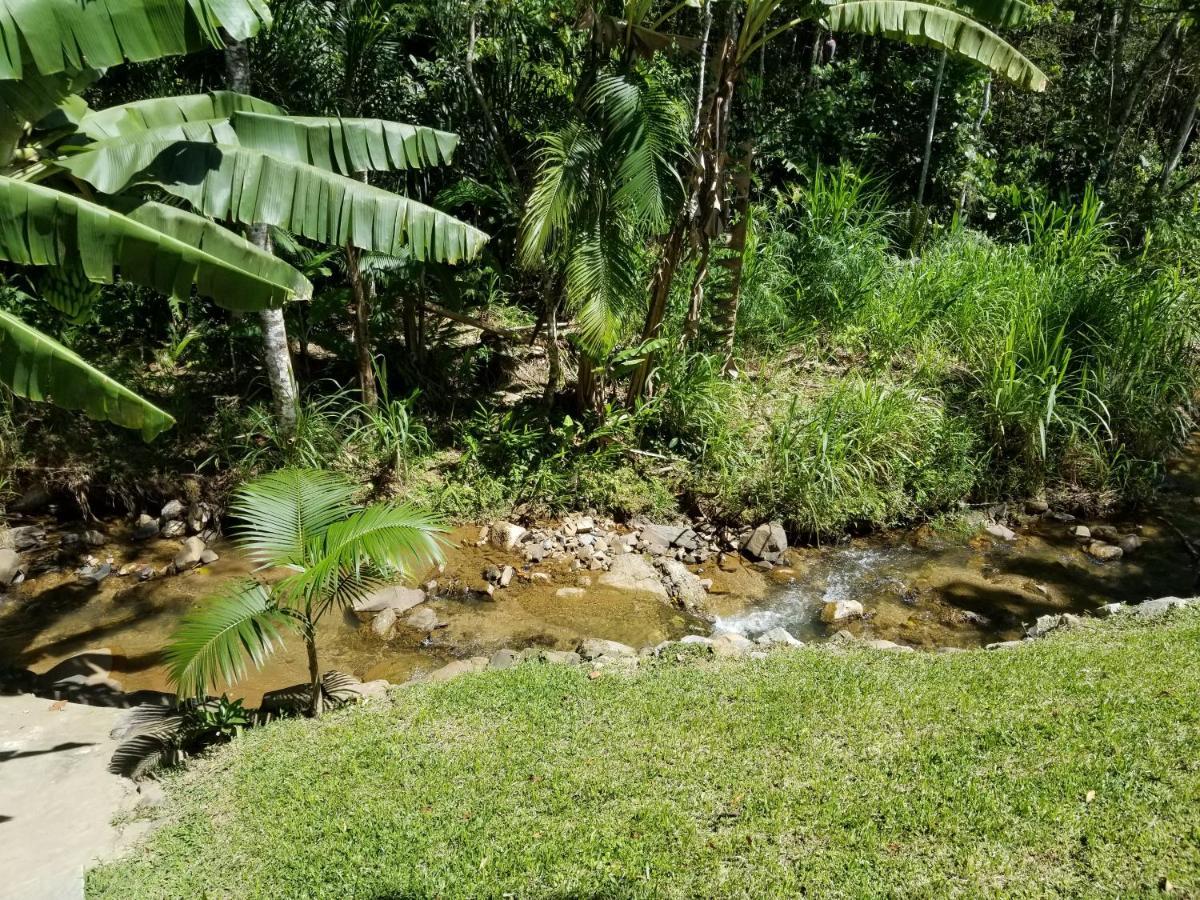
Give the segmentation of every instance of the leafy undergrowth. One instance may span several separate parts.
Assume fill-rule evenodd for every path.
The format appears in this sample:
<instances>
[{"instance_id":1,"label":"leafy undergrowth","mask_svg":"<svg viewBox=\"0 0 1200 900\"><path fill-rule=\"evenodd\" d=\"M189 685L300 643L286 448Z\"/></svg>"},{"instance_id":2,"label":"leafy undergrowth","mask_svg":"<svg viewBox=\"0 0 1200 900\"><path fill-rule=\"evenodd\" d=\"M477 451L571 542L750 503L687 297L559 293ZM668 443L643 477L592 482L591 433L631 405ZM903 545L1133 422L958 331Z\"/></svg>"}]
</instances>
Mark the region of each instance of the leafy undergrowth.
<instances>
[{"instance_id":1,"label":"leafy undergrowth","mask_svg":"<svg viewBox=\"0 0 1200 900\"><path fill-rule=\"evenodd\" d=\"M1168 880L1187 896L1200 890L1200 616L1186 610L1155 626L1131 622L1092 624L1013 651L937 655L811 650L777 653L763 661L660 663L634 677L608 675L592 681L580 670L528 666L398 691L393 705L343 711L317 723L293 720L250 733L177 779L162 829L136 855L89 874L90 897L332 897L651 896L655 897L1128 896L1157 894Z\"/></svg>"}]
</instances>

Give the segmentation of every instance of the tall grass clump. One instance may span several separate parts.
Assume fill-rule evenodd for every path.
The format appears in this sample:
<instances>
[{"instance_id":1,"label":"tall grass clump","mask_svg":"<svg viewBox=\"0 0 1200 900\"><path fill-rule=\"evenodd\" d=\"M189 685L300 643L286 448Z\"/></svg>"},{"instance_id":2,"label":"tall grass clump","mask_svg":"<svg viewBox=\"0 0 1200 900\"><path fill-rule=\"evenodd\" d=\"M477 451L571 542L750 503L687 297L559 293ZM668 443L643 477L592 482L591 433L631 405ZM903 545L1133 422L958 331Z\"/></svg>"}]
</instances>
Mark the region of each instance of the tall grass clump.
<instances>
[{"instance_id":1,"label":"tall grass clump","mask_svg":"<svg viewBox=\"0 0 1200 900\"><path fill-rule=\"evenodd\" d=\"M745 286L738 331L746 348L775 351L804 336L838 327L872 294L889 263L888 250L892 215L885 207L879 185L844 162L836 168L817 168L808 181L785 192L777 191L772 202L756 210L750 243L746 253Z\"/></svg>"}]
</instances>

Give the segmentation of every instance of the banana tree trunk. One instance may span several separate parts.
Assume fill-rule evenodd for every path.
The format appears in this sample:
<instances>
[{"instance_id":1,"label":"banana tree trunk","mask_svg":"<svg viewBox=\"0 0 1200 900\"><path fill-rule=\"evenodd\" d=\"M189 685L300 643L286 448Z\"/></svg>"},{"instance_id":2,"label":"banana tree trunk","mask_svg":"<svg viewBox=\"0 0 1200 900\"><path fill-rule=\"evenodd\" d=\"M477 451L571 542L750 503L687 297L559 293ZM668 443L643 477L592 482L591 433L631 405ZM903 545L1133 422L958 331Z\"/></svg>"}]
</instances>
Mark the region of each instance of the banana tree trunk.
<instances>
[{"instance_id":1,"label":"banana tree trunk","mask_svg":"<svg viewBox=\"0 0 1200 900\"><path fill-rule=\"evenodd\" d=\"M353 332L361 400L364 406L373 410L378 404L370 325L371 306L374 295L374 281L361 270L361 254L354 246L347 245L345 251L348 277L353 303Z\"/></svg>"},{"instance_id":2,"label":"banana tree trunk","mask_svg":"<svg viewBox=\"0 0 1200 900\"><path fill-rule=\"evenodd\" d=\"M735 198L734 207L735 220L729 239L729 255L723 262L730 274L727 290L717 310L717 323L723 355L723 371L728 372L732 370L734 346L749 224L751 184L753 165L753 145L747 141L742 163L734 177Z\"/></svg>"},{"instance_id":3,"label":"banana tree trunk","mask_svg":"<svg viewBox=\"0 0 1200 900\"><path fill-rule=\"evenodd\" d=\"M295 434L297 423L298 394L282 308L262 310L259 315L263 338L265 366L272 395L274 412L282 436L288 440ZM228 89L241 93L249 93L251 85L251 69L248 43L244 41L229 42L225 54ZM248 227L247 238L259 248L271 252L270 237L267 225L258 224Z\"/></svg>"},{"instance_id":4,"label":"banana tree trunk","mask_svg":"<svg viewBox=\"0 0 1200 900\"><path fill-rule=\"evenodd\" d=\"M919 206L923 204L931 161L933 139L935 134L936 123L946 63L948 54L943 50L938 66L928 120L924 148L922 166L918 187L916 201Z\"/></svg>"}]
</instances>

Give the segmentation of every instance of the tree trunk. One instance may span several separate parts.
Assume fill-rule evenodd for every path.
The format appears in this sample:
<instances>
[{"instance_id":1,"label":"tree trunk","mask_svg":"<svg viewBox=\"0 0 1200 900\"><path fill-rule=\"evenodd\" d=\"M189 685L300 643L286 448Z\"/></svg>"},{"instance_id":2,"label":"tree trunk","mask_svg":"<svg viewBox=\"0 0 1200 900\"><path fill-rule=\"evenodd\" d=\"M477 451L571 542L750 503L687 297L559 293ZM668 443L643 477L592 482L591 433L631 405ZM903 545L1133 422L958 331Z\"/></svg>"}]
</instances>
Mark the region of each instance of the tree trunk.
<instances>
[{"instance_id":1,"label":"tree trunk","mask_svg":"<svg viewBox=\"0 0 1200 900\"><path fill-rule=\"evenodd\" d=\"M598 406L597 397L599 387L593 360L587 352L581 349L580 353L576 387L576 400L578 411L584 413L596 410Z\"/></svg>"},{"instance_id":2,"label":"tree trunk","mask_svg":"<svg viewBox=\"0 0 1200 900\"><path fill-rule=\"evenodd\" d=\"M272 394L274 413L282 435L287 440L295 435L297 421L298 395L282 309L275 308L261 311L259 315L262 330L266 372ZM242 93L250 92L251 74L248 42L229 42L225 54L227 81L230 90ZM247 238L263 251L272 251L267 225L255 224L247 228Z\"/></svg>"},{"instance_id":3,"label":"tree trunk","mask_svg":"<svg viewBox=\"0 0 1200 900\"><path fill-rule=\"evenodd\" d=\"M947 57L947 53L943 50L939 63L935 80L925 139L922 166L918 187L916 201L919 206L923 204L931 161L933 139L935 134L936 122Z\"/></svg>"},{"instance_id":4,"label":"tree trunk","mask_svg":"<svg viewBox=\"0 0 1200 900\"><path fill-rule=\"evenodd\" d=\"M315 639L315 626L309 622L305 635L310 685L310 715L316 719L322 714L324 705L323 700L322 680L319 667Z\"/></svg>"},{"instance_id":5,"label":"tree trunk","mask_svg":"<svg viewBox=\"0 0 1200 900\"><path fill-rule=\"evenodd\" d=\"M356 362L362 404L373 411L378 405L377 389L370 327L371 305L374 295L374 281L361 271L361 251L348 244L345 248L347 271L353 304L353 333L356 355Z\"/></svg>"},{"instance_id":6,"label":"tree trunk","mask_svg":"<svg viewBox=\"0 0 1200 900\"><path fill-rule=\"evenodd\" d=\"M543 281L543 300L545 315L548 368L548 375L543 394L543 403L548 408L552 406L555 398L562 387L563 379L560 350L558 342L558 314L560 302L560 297L554 278L548 277Z\"/></svg>"},{"instance_id":7,"label":"tree trunk","mask_svg":"<svg viewBox=\"0 0 1200 900\"><path fill-rule=\"evenodd\" d=\"M1173 44L1177 41L1182 21L1183 11L1176 13L1164 28L1154 46L1142 61L1122 93L1122 99L1112 131L1112 149L1106 161L1106 177L1115 162L1121 148L1136 102L1151 71L1154 63L1166 60Z\"/></svg>"},{"instance_id":8,"label":"tree trunk","mask_svg":"<svg viewBox=\"0 0 1200 900\"><path fill-rule=\"evenodd\" d=\"M725 263L731 273L726 293L718 309L718 329L722 339L723 371L728 372L732 369L733 356L745 254L749 222L749 206L753 160L753 145L747 141L742 163L734 178L735 193L734 210L735 220L730 236L729 247L730 255Z\"/></svg>"},{"instance_id":9,"label":"tree trunk","mask_svg":"<svg viewBox=\"0 0 1200 900\"><path fill-rule=\"evenodd\" d=\"M1164 166L1159 183L1159 191L1163 192L1167 190L1170 180L1181 161L1193 129L1200 104L1200 84L1193 94L1189 107L1185 111L1179 123L1171 153Z\"/></svg>"},{"instance_id":10,"label":"tree trunk","mask_svg":"<svg viewBox=\"0 0 1200 900\"><path fill-rule=\"evenodd\" d=\"M702 4L700 13L702 25L702 36L700 50L700 60L697 84L697 94L692 133L694 138L700 127L706 87L706 71L712 20L712 11L711 4L714 0L701 0Z\"/></svg>"},{"instance_id":11,"label":"tree trunk","mask_svg":"<svg viewBox=\"0 0 1200 900\"><path fill-rule=\"evenodd\" d=\"M984 91L979 114L974 125L972 136L973 141L978 144L982 134L982 129L984 120L990 107L992 83L990 74L985 83ZM957 210L961 220L965 216L969 179L968 175L964 173Z\"/></svg>"}]
</instances>

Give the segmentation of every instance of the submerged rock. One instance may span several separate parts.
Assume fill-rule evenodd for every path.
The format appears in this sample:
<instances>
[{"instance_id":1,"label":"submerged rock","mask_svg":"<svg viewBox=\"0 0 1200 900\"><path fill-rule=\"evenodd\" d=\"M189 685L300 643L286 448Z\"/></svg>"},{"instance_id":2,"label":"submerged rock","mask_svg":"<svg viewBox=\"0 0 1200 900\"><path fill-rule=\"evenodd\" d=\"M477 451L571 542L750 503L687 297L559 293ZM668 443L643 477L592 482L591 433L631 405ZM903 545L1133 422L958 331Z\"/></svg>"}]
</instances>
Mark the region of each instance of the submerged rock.
<instances>
[{"instance_id":1,"label":"submerged rock","mask_svg":"<svg viewBox=\"0 0 1200 900\"><path fill-rule=\"evenodd\" d=\"M421 589L392 585L372 592L364 597L354 601L352 608L355 615L362 622L372 621L376 614L386 609L392 609L398 615L424 602L426 598L425 592Z\"/></svg>"},{"instance_id":2,"label":"submerged rock","mask_svg":"<svg viewBox=\"0 0 1200 900\"><path fill-rule=\"evenodd\" d=\"M1100 561L1110 561L1119 559L1123 556L1123 552L1121 548L1101 541L1093 541L1087 545L1086 550L1087 554L1093 558Z\"/></svg>"},{"instance_id":3,"label":"submerged rock","mask_svg":"<svg viewBox=\"0 0 1200 900\"><path fill-rule=\"evenodd\" d=\"M397 620L397 614L394 609L386 608L375 615L371 622L371 628L372 632L382 639L387 640L392 636Z\"/></svg>"},{"instance_id":4,"label":"submerged rock","mask_svg":"<svg viewBox=\"0 0 1200 900\"><path fill-rule=\"evenodd\" d=\"M421 607L412 611L405 619L405 624L409 627L422 632L431 632L439 628L443 627L444 623L440 622L434 610L428 607Z\"/></svg>"},{"instance_id":5,"label":"submerged rock","mask_svg":"<svg viewBox=\"0 0 1200 900\"><path fill-rule=\"evenodd\" d=\"M826 623L833 623L853 618L861 618L864 613L864 607L859 601L844 599L826 602L823 606L821 614L822 621Z\"/></svg>"},{"instance_id":6,"label":"submerged rock","mask_svg":"<svg viewBox=\"0 0 1200 900\"><path fill-rule=\"evenodd\" d=\"M1144 542L1142 538L1135 534L1129 534L1120 538L1117 545L1122 551L1126 555L1133 553L1140 549Z\"/></svg>"},{"instance_id":7,"label":"submerged rock","mask_svg":"<svg viewBox=\"0 0 1200 900\"><path fill-rule=\"evenodd\" d=\"M616 557L608 571L599 576L598 583L607 587L650 594L662 600L669 600L669 594L652 565L640 555L631 553Z\"/></svg>"}]
</instances>

